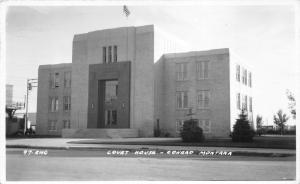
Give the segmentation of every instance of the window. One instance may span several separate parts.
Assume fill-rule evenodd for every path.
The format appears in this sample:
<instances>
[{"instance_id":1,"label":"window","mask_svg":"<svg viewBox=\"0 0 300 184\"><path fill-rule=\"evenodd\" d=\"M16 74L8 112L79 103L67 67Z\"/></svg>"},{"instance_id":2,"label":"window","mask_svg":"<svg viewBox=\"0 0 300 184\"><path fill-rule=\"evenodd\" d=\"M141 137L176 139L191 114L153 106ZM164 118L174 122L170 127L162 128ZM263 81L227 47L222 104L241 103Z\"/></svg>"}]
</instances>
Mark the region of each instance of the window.
<instances>
[{"instance_id":1,"label":"window","mask_svg":"<svg viewBox=\"0 0 300 184\"><path fill-rule=\"evenodd\" d=\"M200 79L207 79L208 77L208 63L210 62L206 61L200 61L202 62L197 62L197 78Z\"/></svg>"},{"instance_id":2,"label":"window","mask_svg":"<svg viewBox=\"0 0 300 184\"><path fill-rule=\"evenodd\" d=\"M64 111L70 111L71 109L71 97L69 96L64 96L63 99L63 107Z\"/></svg>"},{"instance_id":3,"label":"window","mask_svg":"<svg viewBox=\"0 0 300 184\"><path fill-rule=\"evenodd\" d=\"M59 73L55 73L55 88L59 87Z\"/></svg>"},{"instance_id":4,"label":"window","mask_svg":"<svg viewBox=\"0 0 300 184\"><path fill-rule=\"evenodd\" d=\"M247 101L248 103L247 95L245 95L245 109L247 112L248 108L248 104Z\"/></svg>"},{"instance_id":5,"label":"window","mask_svg":"<svg viewBox=\"0 0 300 184\"><path fill-rule=\"evenodd\" d=\"M243 97L243 101L242 106L243 110L247 111L247 95L244 95Z\"/></svg>"},{"instance_id":6,"label":"window","mask_svg":"<svg viewBox=\"0 0 300 184\"><path fill-rule=\"evenodd\" d=\"M114 62L117 62L117 46L114 46Z\"/></svg>"},{"instance_id":7,"label":"window","mask_svg":"<svg viewBox=\"0 0 300 184\"><path fill-rule=\"evenodd\" d=\"M64 87L66 88L70 88L71 86L71 72L64 72Z\"/></svg>"},{"instance_id":8,"label":"window","mask_svg":"<svg viewBox=\"0 0 300 184\"><path fill-rule=\"evenodd\" d=\"M210 131L210 120L208 119L199 119L198 124L199 127L201 127L204 133L209 133Z\"/></svg>"},{"instance_id":9,"label":"window","mask_svg":"<svg viewBox=\"0 0 300 184\"><path fill-rule=\"evenodd\" d=\"M188 108L188 92L186 91L179 91L181 92L176 92L177 102L177 108L179 109Z\"/></svg>"},{"instance_id":10,"label":"window","mask_svg":"<svg viewBox=\"0 0 300 184\"><path fill-rule=\"evenodd\" d=\"M249 82L248 80L249 87L252 87L252 73L250 71L248 75L249 75Z\"/></svg>"},{"instance_id":11,"label":"window","mask_svg":"<svg viewBox=\"0 0 300 184\"><path fill-rule=\"evenodd\" d=\"M57 120L49 120L48 123L48 131L57 131Z\"/></svg>"},{"instance_id":12,"label":"window","mask_svg":"<svg viewBox=\"0 0 300 184\"><path fill-rule=\"evenodd\" d=\"M67 129L65 128L70 129L70 120L63 120L63 128L64 128Z\"/></svg>"},{"instance_id":13,"label":"window","mask_svg":"<svg viewBox=\"0 0 300 184\"><path fill-rule=\"evenodd\" d=\"M58 110L58 105L59 105L58 101L58 97L50 97L49 100L50 104L49 102L49 108L50 112L57 112Z\"/></svg>"},{"instance_id":14,"label":"window","mask_svg":"<svg viewBox=\"0 0 300 184\"><path fill-rule=\"evenodd\" d=\"M249 111L252 112L252 97L249 97Z\"/></svg>"},{"instance_id":15,"label":"window","mask_svg":"<svg viewBox=\"0 0 300 184\"><path fill-rule=\"evenodd\" d=\"M55 88L59 87L59 73L57 72L55 73L50 73L50 88Z\"/></svg>"},{"instance_id":16,"label":"window","mask_svg":"<svg viewBox=\"0 0 300 184\"><path fill-rule=\"evenodd\" d=\"M106 47L103 47L102 49L103 63L106 63Z\"/></svg>"},{"instance_id":17,"label":"window","mask_svg":"<svg viewBox=\"0 0 300 184\"><path fill-rule=\"evenodd\" d=\"M105 81L105 102L109 103L113 100L117 99L118 89L118 82L117 80L113 80L111 81Z\"/></svg>"},{"instance_id":18,"label":"window","mask_svg":"<svg viewBox=\"0 0 300 184\"><path fill-rule=\"evenodd\" d=\"M177 81L182 81L187 80L187 64L189 63L177 63L176 66L176 71Z\"/></svg>"},{"instance_id":19,"label":"window","mask_svg":"<svg viewBox=\"0 0 300 184\"><path fill-rule=\"evenodd\" d=\"M108 48L108 63L111 63L112 61L112 48L110 45Z\"/></svg>"},{"instance_id":20,"label":"window","mask_svg":"<svg viewBox=\"0 0 300 184\"><path fill-rule=\"evenodd\" d=\"M245 69L243 69L243 73L242 80L243 84L247 85L247 70Z\"/></svg>"},{"instance_id":21,"label":"window","mask_svg":"<svg viewBox=\"0 0 300 184\"><path fill-rule=\"evenodd\" d=\"M179 131L183 128L184 120L181 120L177 119L176 122L176 132L181 132Z\"/></svg>"},{"instance_id":22,"label":"window","mask_svg":"<svg viewBox=\"0 0 300 184\"><path fill-rule=\"evenodd\" d=\"M200 90L198 91L197 92L197 102L198 108L208 108L209 106L209 101L210 97L209 90Z\"/></svg>"},{"instance_id":23,"label":"window","mask_svg":"<svg viewBox=\"0 0 300 184\"><path fill-rule=\"evenodd\" d=\"M240 65L236 65L236 79L239 83L240 81Z\"/></svg>"},{"instance_id":24,"label":"window","mask_svg":"<svg viewBox=\"0 0 300 184\"><path fill-rule=\"evenodd\" d=\"M240 97L241 99L240 94L241 93L237 93L237 102L236 100L237 104L237 109L241 110L239 109L241 109L240 102Z\"/></svg>"},{"instance_id":25,"label":"window","mask_svg":"<svg viewBox=\"0 0 300 184\"><path fill-rule=\"evenodd\" d=\"M247 70L245 68L245 85L247 85Z\"/></svg>"}]
</instances>

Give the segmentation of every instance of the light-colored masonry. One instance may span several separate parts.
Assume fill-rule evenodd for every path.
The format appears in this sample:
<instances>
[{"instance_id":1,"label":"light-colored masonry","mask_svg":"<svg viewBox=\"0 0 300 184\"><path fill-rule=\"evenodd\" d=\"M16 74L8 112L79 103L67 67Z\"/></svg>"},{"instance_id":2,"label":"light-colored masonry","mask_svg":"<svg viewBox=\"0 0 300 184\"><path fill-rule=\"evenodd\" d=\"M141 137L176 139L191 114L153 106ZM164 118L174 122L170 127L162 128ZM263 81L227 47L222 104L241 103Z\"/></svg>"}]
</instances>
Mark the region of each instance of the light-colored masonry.
<instances>
[{"instance_id":1,"label":"light-colored masonry","mask_svg":"<svg viewBox=\"0 0 300 184\"><path fill-rule=\"evenodd\" d=\"M103 64L103 48L117 47L117 62L131 62L130 77L130 128L139 132L133 135L129 130L106 131L112 134L119 134L125 138L127 134L132 136L147 137L154 136L153 131L158 124L164 135L177 136L183 120L190 118L196 118L207 136L216 137L228 137L235 120L243 105L243 97L247 95L247 109L252 120L253 108L250 113L250 106L251 88L249 84L249 71L247 67L247 85L242 82L243 71L246 67L239 64L238 59L232 59L229 49L220 49L182 53L165 54L154 64L155 33L153 24L139 27L127 27L108 29L75 35L73 40L72 63L67 64L45 65L39 67L38 82L37 127L37 134L60 135L67 129L74 130L81 130L81 134L85 134L88 122L89 64ZM71 73L70 82L72 86L65 85L67 72ZM93 129L89 132L95 137L104 132ZM240 66L240 81L237 80L237 65ZM241 96L240 103L241 108L238 108L237 97L239 92ZM59 86L52 86L56 74ZM71 103L69 110L66 103ZM65 100L70 96L70 102ZM186 115L192 111L192 116Z\"/></svg>"}]
</instances>

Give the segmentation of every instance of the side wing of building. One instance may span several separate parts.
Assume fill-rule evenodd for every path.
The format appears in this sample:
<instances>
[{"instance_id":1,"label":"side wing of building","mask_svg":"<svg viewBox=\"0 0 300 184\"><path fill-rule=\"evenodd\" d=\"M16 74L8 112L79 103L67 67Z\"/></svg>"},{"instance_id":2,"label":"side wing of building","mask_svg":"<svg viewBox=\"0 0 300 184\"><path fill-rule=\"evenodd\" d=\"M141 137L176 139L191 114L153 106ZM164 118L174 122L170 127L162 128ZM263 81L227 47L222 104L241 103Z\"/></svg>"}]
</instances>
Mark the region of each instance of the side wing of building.
<instances>
[{"instance_id":1,"label":"side wing of building","mask_svg":"<svg viewBox=\"0 0 300 184\"><path fill-rule=\"evenodd\" d=\"M155 103L156 111L155 118L160 121L162 131L168 133L172 136L178 136L184 121L190 118L197 119L207 137L228 137L230 133L230 94L229 61L229 49L217 49L215 50L191 52L187 53L169 54L164 55L156 64L156 81L155 90L157 95L155 99ZM193 115L189 116L190 108Z\"/></svg>"},{"instance_id":2,"label":"side wing of building","mask_svg":"<svg viewBox=\"0 0 300 184\"><path fill-rule=\"evenodd\" d=\"M231 104L231 130L233 130L233 127L242 110L243 110L247 113L248 117L248 119L252 128L255 128L253 115L254 117L254 104L255 100L253 96L253 70L249 64L233 52L231 52L230 55L230 74Z\"/></svg>"},{"instance_id":3,"label":"side wing of building","mask_svg":"<svg viewBox=\"0 0 300 184\"><path fill-rule=\"evenodd\" d=\"M59 64L55 65L40 65L38 72L38 92L37 103L36 126L36 130L37 134L42 135L61 135L61 129L70 127L71 95L71 71L72 69L71 64Z\"/></svg>"}]
</instances>

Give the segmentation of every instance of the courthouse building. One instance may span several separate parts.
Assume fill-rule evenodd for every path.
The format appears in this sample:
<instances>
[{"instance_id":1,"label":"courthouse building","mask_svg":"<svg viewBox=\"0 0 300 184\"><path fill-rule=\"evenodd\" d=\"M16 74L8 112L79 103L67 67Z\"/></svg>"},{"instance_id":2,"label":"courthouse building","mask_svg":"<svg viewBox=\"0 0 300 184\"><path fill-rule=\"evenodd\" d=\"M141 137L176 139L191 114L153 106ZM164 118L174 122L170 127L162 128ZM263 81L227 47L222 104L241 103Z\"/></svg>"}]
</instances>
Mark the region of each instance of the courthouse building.
<instances>
[{"instance_id":1,"label":"courthouse building","mask_svg":"<svg viewBox=\"0 0 300 184\"><path fill-rule=\"evenodd\" d=\"M127 27L108 29L75 35L73 40L72 63L52 65L43 65L39 67L38 82L37 125L37 133L47 135L60 135L67 137L152 137L154 129L158 124L163 133L173 136L177 136L184 120L190 118L186 113L193 112L192 118L196 118L207 136L218 137L228 137L237 116L242 108L246 109L252 122L252 99L251 95L252 75L248 68L240 64L231 55L228 49L221 49L183 53L163 54L156 63L154 58L155 44L155 33L153 25L136 27Z\"/></svg>"}]
</instances>

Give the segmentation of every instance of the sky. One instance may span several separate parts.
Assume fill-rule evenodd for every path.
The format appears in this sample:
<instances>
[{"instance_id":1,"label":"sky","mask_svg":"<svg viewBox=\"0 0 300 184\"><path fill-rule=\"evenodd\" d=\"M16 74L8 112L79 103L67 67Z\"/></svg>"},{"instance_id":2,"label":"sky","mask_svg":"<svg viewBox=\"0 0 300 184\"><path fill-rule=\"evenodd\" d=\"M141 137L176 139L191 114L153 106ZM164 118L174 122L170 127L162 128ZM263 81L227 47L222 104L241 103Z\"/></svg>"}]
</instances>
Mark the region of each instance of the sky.
<instances>
[{"instance_id":1,"label":"sky","mask_svg":"<svg viewBox=\"0 0 300 184\"><path fill-rule=\"evenodd\" d=\"M153 24L157 35L167 37L170 42L165 42L164 46L155 50L155 61L163 53L175 51L180 52L224 48L228 48L246 62L252 68L253 78L253 98L254 112L263 116L265 125L271 125L273 114L281 109L290 116L286 94L287 88L295 94L299 73L296 57L297 56L296 43L295 6L291 5L197 5L175 6L152 5L146 6L129 5L130 15L127 19L122 10L122 5L112 6L11 6L7 9L6 20L6 83L14 85L13 101L24 101L26 90L26 78L38 78L38 65L64 63L72 63L72 41L74 34L84 33L102 29L129 26L137 26ZM33 89L29 95L29 112L36 112L37 89ZM290 120L290 124L295 123Z\"/></svg>"}]
</instances>

